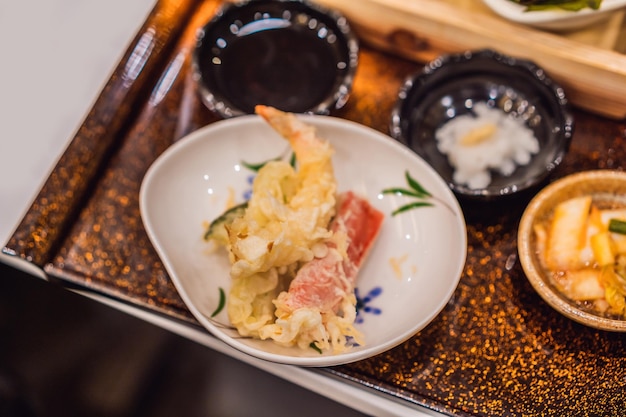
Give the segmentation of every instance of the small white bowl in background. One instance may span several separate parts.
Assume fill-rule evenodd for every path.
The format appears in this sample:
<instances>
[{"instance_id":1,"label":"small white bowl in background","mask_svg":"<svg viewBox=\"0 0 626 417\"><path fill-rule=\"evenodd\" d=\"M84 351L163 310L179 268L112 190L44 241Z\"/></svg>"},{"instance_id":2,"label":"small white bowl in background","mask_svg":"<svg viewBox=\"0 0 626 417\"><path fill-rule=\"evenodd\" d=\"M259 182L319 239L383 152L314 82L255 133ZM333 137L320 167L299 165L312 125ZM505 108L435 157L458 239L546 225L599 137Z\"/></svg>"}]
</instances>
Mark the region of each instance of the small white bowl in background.
<instances>
[{"instance_id":1,"label":"small white bowl in background","mask_svg":"<svg viewBox=\"0 0 626 417\"><path fill-rule=\"evenodd\" d=\"M581 28L592 24L609 17L610 13L626 6L626 0L603 0L599 10L594 10L590 8L586 8L579 11L552 10L527 12L525 6L516 3L510 0L483 0L484 3L497 14L511 21L543 29L558 31L572 30Z\"/></svg>"}]
</instances>

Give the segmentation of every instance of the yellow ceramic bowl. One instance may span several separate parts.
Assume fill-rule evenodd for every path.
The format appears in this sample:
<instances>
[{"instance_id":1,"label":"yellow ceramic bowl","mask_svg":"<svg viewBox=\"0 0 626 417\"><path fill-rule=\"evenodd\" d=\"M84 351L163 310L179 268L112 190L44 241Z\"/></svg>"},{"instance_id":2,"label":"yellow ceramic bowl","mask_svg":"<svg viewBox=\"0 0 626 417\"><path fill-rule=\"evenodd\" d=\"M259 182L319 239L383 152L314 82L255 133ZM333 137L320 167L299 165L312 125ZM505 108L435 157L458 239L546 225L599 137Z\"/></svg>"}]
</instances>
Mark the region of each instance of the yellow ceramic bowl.
<instances>
[{"instance_id":1,"label":"yellow ceramic bowl","mask_svg":"<svg viewBox=\"0 0 626 417\"><path fill-rule=\"evenodd\" d=\"M574 301L570 300L557 289L551 281L548 273L542 268L538 257L536 241L533 230L533 224L549 217L556 205L565 200L575 197L586 195L590 195L596 200L614 199L626 205L626 172L610 170L595 170L582 172L570 175L554 182L543 189L533 198L524 212L521 219L518 232L518 251L521 264L526 275L532 286L545 301L556 310L571 319L583 324L594 328L612 331L626 331L626 319L620 319L601 315L583 307Z\"/></svg>"}]
</instances>

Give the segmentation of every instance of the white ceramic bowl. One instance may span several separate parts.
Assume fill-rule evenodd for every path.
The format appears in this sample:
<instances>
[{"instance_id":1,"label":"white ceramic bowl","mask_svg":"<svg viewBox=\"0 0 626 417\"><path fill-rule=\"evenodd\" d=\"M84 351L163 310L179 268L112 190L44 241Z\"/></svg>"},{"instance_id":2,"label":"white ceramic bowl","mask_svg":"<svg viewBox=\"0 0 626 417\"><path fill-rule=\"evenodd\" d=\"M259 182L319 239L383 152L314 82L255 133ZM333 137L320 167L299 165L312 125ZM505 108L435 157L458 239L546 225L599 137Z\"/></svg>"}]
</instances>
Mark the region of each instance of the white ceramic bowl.
<instances>
[{"instance_id":1,"label":"white ceramic bowl","mask_svg":"<svg viewBox=\"0 0 626 417\"><path fill-rule=\"evenodd\" d=\"M587 8L575 12L554 10L525 12L525 7L509 0L483 0L483 2L497 14L509 20L514 22L549 30L560 31L578 29L597 22L608 17L608 14L626 6L626 0L604 0L598 10Z\"/></svg>"},{"instance_id":2,"label":"white ceramic bowl","mask_svg":"<svg viewBox=\"0 0 626 417\"><path fill-rule=\"evenodd\" d=\"M386 215L379 238L358 275L359 309L356 326L365 336L365 344L336 355L279 346L273 342L240 337L230 325L225 312L211 318L219 302L219 289L224 288L227 294L230 286L228 258L224 252L207 253L207 243L203 241L204 226L222 213L232 197L243 202L253 174L241 163L266 161L284 153L287 143L258 116L242 116L215 123L192 133L173 145L158 158L148 171L142 183L140 199L141 216L147 232L179 293L193 315L213 334L230 345L253 356L276 362L307 366L330 366L359 360L389 349L408 339L432 321L444 307L456 288L465 263L467 244L464 218L456 199L446 184L430 166L408 149L386 135L352 122L325 116L299 116L316 127L320 135L329 140L335 150L333 161L340 191L350 189L363 196ZM382 190L392 187L407 187L406 171L432 194L432 206L413 209L391 216L392 211L415 200L399 194L383 194Z\"/></svg>"}]
</instances>

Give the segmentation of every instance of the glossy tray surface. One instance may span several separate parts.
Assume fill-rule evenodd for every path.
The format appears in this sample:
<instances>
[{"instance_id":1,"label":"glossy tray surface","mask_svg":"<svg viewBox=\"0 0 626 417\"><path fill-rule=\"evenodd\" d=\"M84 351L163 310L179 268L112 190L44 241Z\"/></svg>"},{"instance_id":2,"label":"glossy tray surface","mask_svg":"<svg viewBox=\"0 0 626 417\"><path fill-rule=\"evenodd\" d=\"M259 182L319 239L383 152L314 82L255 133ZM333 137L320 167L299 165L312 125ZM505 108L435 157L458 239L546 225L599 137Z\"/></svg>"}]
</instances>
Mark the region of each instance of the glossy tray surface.
<instances>
[{"instance_id":1,"label":"glossy tray surface","mask_svg":"<svg viewBox=\"0 0 626 417\"><path fill-rule=\"evenodd\" d=\"M202 105L189 66L196 31L214 13L219 1L158 1L72 141L4 250L40 266L56 281L107 295L171 318L199 326L179 296L148 239L139 215L139 186L149 166L169 146L188 133L220 119ZM461 201L468 228L468 258L459 286L444 310L427 328L391 351L352 364L323 369L339 378L403 401L457 416L544 415L621 415L626 404L626 334L598 331L577 324L552 310L534 291L524 275L517 259L516 236L520 214L531 196L526 195L502 202L486 204ZM359 66L347 106L332 114L387 133L397 92L406 76L421 68L421 64L384 53L364 43L361 47ZM626 123L608 119L577 109L573 145L555 177L586 169L623 169L626 165Z\"/></svg>"}]
</instances>

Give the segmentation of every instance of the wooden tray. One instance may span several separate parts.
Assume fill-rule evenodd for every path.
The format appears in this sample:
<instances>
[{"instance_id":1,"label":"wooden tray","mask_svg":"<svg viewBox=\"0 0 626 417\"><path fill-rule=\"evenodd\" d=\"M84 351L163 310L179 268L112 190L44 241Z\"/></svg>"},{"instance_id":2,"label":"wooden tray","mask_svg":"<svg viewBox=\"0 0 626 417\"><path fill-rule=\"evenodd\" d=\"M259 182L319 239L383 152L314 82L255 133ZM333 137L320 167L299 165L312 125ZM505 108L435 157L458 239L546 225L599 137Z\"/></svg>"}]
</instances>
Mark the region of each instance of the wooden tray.
<instances>
[{"instance_id":1,"label":"wooden tray","mask_svg":"<svg viewBox=\"0 0 626 417\"><path fill-rule=\"evenodd\" d=\"M509 55L531 59L541 66L562 85L573 103L582 108L612 118L626 118L626 29L623 11L617 12L607 19L581 30L564 33L551 33L509 22L495 14L479 0L365 0L353 1L331 0L316 0L321 4L341 10L359 32L359 36L369 44L419 62L428 61L443 53L457 52L469 49L492 48Z\"/></svg>"},{"instance_id":2,"label":"wooden tray","mask_svg":"<svg viewBox=\"0 0 626 417\"><path fill-rule=\"evenodd\" d=\"M200 328L180 298L149 241L141 223L138 200L139 186L148 167L166 148L191 131L220 119L202 106L190 68L190 55L197 29L216 11L218 0L160 0L144 23L76 134L3 251L27 260L42 268L53 282L102 294L184 323ZM622 415L626 402L626 335L599 331L576 324L552 310L530 287L517 260L516 233L519 216L531 195L487 205L461 202L466 217L468 237L468 259L458 288L440 315L425 329L396 348L372 358L347 365L321 369L326 374L409 405L423 406L455 416L590 415ZM352 95L345 108L333 115L352 120L387 133L397 93L405 77L421 68L421 64L382 52L363 43ZM586 169L626 168L626 125L579 109L575 113L577 125L571 148L555 177Z\"/></svg>"}]
</instances>

